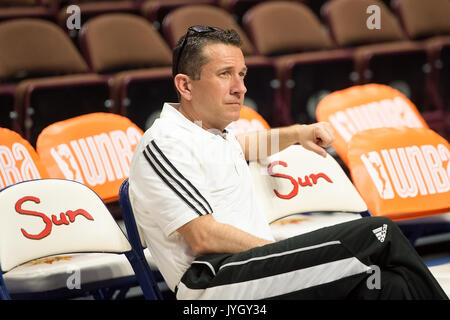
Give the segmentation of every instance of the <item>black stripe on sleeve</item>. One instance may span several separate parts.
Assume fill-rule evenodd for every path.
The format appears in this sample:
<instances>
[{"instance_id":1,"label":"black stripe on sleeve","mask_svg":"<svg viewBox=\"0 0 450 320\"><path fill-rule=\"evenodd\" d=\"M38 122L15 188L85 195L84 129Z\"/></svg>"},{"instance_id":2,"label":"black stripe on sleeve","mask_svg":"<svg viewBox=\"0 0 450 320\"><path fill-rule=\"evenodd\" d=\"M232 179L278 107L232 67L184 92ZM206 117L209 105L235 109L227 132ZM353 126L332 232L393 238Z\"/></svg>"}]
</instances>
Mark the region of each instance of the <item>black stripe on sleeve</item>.
<instances>
[{"instance_id":1,"label":"black stripe on sleeve","mask_svg":"<svg viewBox=\"0 0 450 320\"><path fill-rule=\"evenodd\" d=\"M190 191L178 180L170 173L167 169L159 160L156 156L151 149L149 145L148 144L146 148L147 150L151 156L151 157L166 174L168 176L186 192L204 211L204 215L209 213L208 211L198 199L194 197ZM192 187L191 183L189 185Z\"/></svg>"},{"instance_id":2,"label":"black stripe on sleeve","mask_svg":"<svg viewBox=\"0 0 450 320\"><path fill-rule=\"evenodd\" d=\"M175 192L186 204L190 207L200 216L204 215L191 203L168 181L160 172L153 163L149 157L144 150L143 152L144 156L148 162L161 179L165 182L167 186Z\"/></svg>"},{"instance_id":3,"label":"black stripe on sleeve","mask_svg":"<svg viewBox=\"0 0 450 320\"><path fill-rule=\"evenodd\" d=\"M209 208L209 212L213 212L212 208L211 207L208 202L196 188L192 185L190 181L183 176L175 167L163 153L158 146L157 146L155 141L153 140L152 139L151 143L158 152L166 162L180 178L184 180L194 191L199 197L201 197L208 207Z\"/></svg>"}]
</instances>

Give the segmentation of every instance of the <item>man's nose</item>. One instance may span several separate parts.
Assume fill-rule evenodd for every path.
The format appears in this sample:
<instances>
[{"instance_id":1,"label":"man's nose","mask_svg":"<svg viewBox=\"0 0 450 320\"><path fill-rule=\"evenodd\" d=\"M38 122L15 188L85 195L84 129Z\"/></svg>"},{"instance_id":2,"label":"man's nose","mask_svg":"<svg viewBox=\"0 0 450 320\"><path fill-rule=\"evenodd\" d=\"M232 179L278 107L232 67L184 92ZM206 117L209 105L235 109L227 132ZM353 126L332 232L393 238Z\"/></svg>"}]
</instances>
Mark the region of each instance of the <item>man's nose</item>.
<instances>
[{"instance_id":1,"label":"man's nose","mask_svg":"<svg viewBox=\"0 0 450 320\"><path fill-rule=\"evenodd\" d=\"M245 85L243 77L242 77L238 75L234 77L231 89L231 93L234 94L245 94L247 91L247 89Z\"/></svg>"}]
</instances>

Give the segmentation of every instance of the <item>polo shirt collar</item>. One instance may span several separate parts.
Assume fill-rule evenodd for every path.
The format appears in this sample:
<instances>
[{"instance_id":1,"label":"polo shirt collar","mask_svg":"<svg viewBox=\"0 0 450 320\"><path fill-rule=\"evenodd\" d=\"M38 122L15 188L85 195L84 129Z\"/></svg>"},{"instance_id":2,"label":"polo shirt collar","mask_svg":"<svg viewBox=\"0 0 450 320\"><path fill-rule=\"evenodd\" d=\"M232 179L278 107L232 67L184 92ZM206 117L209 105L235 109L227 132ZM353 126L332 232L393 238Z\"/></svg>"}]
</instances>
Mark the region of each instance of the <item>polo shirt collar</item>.
<instances>
[{"instance_id":1,"label":"polo shirt collar","mask_svg":"<svg viewBox=\"0 0 450 320\"><path fill-rule=\"evenodd\" d=\"M221 134L218 130L206 130L202 128L200 124L193 122L185 117L182 113L177 110L174 106L179 106L179 103L169 103L165 102L163 106L160 116L162 118L170 119L186 129L193 131L197 133L206 135L211 136L211 135L221 137L226 139L229 129L227 131L228 125Z\"/></svg>"}]
</instances>

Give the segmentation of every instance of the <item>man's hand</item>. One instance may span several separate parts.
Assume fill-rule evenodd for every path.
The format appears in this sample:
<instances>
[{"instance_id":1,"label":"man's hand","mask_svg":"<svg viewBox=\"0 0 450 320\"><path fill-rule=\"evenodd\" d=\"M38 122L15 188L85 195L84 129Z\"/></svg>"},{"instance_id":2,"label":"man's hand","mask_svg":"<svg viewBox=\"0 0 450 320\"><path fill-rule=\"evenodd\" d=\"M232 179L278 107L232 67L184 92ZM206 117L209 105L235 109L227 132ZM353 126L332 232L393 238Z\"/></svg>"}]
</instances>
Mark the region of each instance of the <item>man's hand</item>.
<instances>
[{"instance_id":1,"label":"man's hand","mask_svg":"<svg viewBox=\"0 0 450 320\"><path fill-rule=\"evenodd\" d=\"M323 149L331 145L335 138L332 128L328 122L319 122L314 124L306 125L296 125L298 137L298 142L306 149L314 152L326 158L327 152Z\"/></svg>"}]
</instances>

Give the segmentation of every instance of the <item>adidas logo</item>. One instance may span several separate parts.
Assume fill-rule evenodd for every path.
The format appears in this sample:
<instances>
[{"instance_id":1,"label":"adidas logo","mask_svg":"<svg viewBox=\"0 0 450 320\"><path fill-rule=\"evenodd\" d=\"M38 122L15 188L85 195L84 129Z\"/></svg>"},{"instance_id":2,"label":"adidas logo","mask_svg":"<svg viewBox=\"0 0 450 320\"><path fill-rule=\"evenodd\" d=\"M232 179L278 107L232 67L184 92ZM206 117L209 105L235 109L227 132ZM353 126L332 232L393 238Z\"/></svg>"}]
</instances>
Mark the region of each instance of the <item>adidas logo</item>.
<instances>
[{"instance_id":1,"label":"adidas logo","mask_svg":"<svg viewBox=\"0 0 450 320\"><path fill-rule=\"evenodd\" d=\"M383 224L383 226L372 230L372 231L380 242L384 242L387 232L387 224Z\"/></svg>"}]
</instances>

